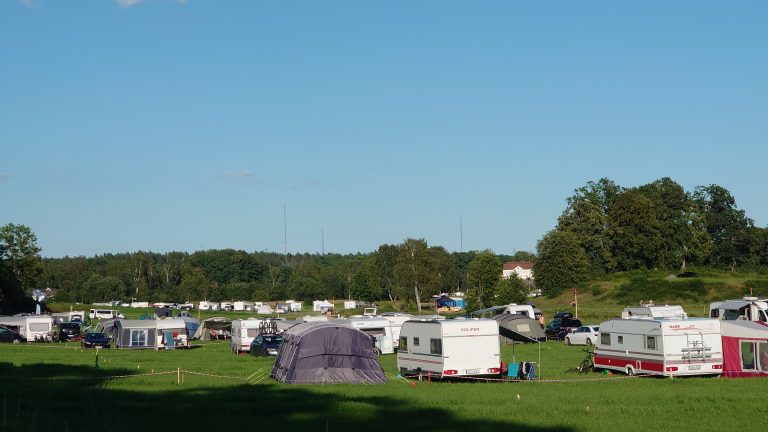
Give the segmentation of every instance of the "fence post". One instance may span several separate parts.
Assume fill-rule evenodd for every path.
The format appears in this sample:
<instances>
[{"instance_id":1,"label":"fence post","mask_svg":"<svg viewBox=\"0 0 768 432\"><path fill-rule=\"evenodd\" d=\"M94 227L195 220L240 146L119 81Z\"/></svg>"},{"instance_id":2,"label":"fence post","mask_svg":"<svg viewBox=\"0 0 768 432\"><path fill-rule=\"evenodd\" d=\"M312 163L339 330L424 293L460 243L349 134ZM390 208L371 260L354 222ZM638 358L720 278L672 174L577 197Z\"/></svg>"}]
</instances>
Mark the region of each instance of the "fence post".
<instances>
[{"instance_id":1,"label":"fence post","mask_svg":"<svg viewBox=\"0 0 768 432\"><path fill-rule=\"evenodd\" d=\"M180 384L180 368L177 368L177 385Z\"/></svg>"}]
</instances>

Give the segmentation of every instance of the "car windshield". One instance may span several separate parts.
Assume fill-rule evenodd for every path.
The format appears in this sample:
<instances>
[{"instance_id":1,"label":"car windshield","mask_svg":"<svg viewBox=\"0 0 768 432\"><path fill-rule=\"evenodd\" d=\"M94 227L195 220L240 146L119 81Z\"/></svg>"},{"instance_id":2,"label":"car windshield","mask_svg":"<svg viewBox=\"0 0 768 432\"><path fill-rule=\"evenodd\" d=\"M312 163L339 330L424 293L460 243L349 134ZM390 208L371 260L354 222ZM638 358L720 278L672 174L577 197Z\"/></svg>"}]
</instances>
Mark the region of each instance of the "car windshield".
<instances>
[{"instance_id":1,"label":"car windshield","mask_svg":"<svg viewBox=\"0 0 768 432\"><path fill-rule=\"evenodd\" d=\"M278 343L282 342L283 338L280 336L265 336L263 339L265 343Z\"/></svg>"}]
</instances>

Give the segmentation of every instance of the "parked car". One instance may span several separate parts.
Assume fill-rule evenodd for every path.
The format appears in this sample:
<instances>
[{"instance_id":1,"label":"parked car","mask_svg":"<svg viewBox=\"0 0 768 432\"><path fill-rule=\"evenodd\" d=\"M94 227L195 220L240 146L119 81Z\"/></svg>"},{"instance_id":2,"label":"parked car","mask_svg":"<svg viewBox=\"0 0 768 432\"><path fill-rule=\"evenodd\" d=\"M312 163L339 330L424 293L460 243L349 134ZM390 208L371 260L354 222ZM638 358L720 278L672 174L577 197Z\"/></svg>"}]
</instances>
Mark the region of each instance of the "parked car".
<instances>
[{"instance_id":1,"label":"parked car","mask_svg":"<svg viewBox=\"0 0 768 432\"><path fill-rule=\"evenodd\" d=\"M276 356L278 353L283 340L282 336L275 334L263 334L265 335L260 335L254 338L250 346L250 354L254 356Z\"/></svg>"},{"instance_id":2,"label":"parked car","mask_svg":"<svg viewBox=\"0 0 768 432\"><path fill-rule=\"evenodd\" d=\"M59 324L58 340L64 342L71 340L77 340L81 338L81 328L79 323L69 322Z\"/></svg>"},{"instance_id":3,"label":"parked car","mask_svg":"<svg viewBox=\"0 0 768 432\"><path fill-rule=\"evenodd\" d=\"M81 342L81 346L84 348L94 348L98 347L103 348L110 348L110 341L108 337L103 333L88 332L90 333L86 333Z\"/></svg>"},{"instance_id":4,"label":"parked car","mask_svg":"<svg viewBox=\"0 0 768 432\"><path fill-rule=\"evenodd\" d=\"M565 336L583 325L579 319L567 317L557 317L549 322L545 328L545 333L549 339L550 338L560 340L564 340Z\"/></svg>"},{"instance_id":5,"label":"parked car","mask_svg":"<svg viewBox=\"0 0 768 432\"><path fill-rule=\"evenodd\" d=\"M0 326L0 342L19 343L23 342L27 342L27 339L23 336L16 332L3 326Z\"/></svg>"},{"instance_id":6,"label":"parked car","mask_svg":"<svg viewBox=\"0 0 768 432\"><path fill-rule=\"evenodd\" d=\"M589 345L587 346L595 345L599 336L599 326L582 326L565 336L564 340L567 345Z\"/></svg>"}]
</instances>

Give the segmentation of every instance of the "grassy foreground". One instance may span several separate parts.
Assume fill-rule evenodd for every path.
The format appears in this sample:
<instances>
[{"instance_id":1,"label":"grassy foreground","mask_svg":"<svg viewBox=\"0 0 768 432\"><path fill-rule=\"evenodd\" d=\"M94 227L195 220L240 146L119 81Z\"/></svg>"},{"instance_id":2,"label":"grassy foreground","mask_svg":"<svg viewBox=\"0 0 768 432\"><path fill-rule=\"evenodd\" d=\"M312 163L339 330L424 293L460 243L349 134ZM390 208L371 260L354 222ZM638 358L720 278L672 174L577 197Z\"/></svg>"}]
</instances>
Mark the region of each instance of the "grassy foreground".
<instances>
[{"instance_id":1,"label":"grassy foreground","mask_svg":"<svg viewBox=\"0 0 768 432\"><path fill-rule=\"evenodd\" d=\"M568 347L553 341L541 345L542 382L461 383L411 382L396 378L395 355L381 357L390 382L381 386L341 385L318 386L276 384L268 378L272 360L230 354L227 343L211 342L187 351L148 351L108 350L99 352L80 350L77 344L33 344L0 346L1 431L137 431L155 428L182 430L228 430L343 431L352 430L381 431L407 428L422 431L498 431L502 430L547 431L718 430L752 429L763 422L765 380L757 379L692 378L684 379L627 378L599 374L575 375L564 371L577 365L584 355L580 347ZM538 360L538 346L516 345L515 360ZM505 361L512 359L511 346L502 347ZM180 374L182 382L177 384L177 370L190 371ZM142 375L169 371L166 375ZM221 376L195 375L190 372Z\"/></svg>"}]
</instances>

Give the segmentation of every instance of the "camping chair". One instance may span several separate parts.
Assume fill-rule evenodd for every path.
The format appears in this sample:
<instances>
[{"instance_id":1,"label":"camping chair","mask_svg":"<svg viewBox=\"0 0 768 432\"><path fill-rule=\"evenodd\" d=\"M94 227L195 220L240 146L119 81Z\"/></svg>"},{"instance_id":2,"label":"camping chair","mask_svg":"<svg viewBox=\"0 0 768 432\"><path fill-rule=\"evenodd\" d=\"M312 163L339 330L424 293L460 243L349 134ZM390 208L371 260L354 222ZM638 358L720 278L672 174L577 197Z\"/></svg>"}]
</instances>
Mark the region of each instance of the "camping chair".
<instances>
[{"instance_id":1,"label":"camping chair","mask_svg":"<svg viewBox=\"0 0 768 432\"><path fill-rule=\"evenodd\" d=\"M510 378L515 379L519 379L519 375L520 365L517 363L512 363L508 365L507 377Z\"/></svg>"},{"instance_id":2,"label":"camping chair","mask_svg":"<svg viewBox=\"0 0 768 432\"><path fill-rule=\"evenodd\" d=\"M164 332L164 337L166 345L166 349L174 349L175 347L175 341L174 337L173 332L167 331L168 332Z\"/></svg>"}]
</instances>

